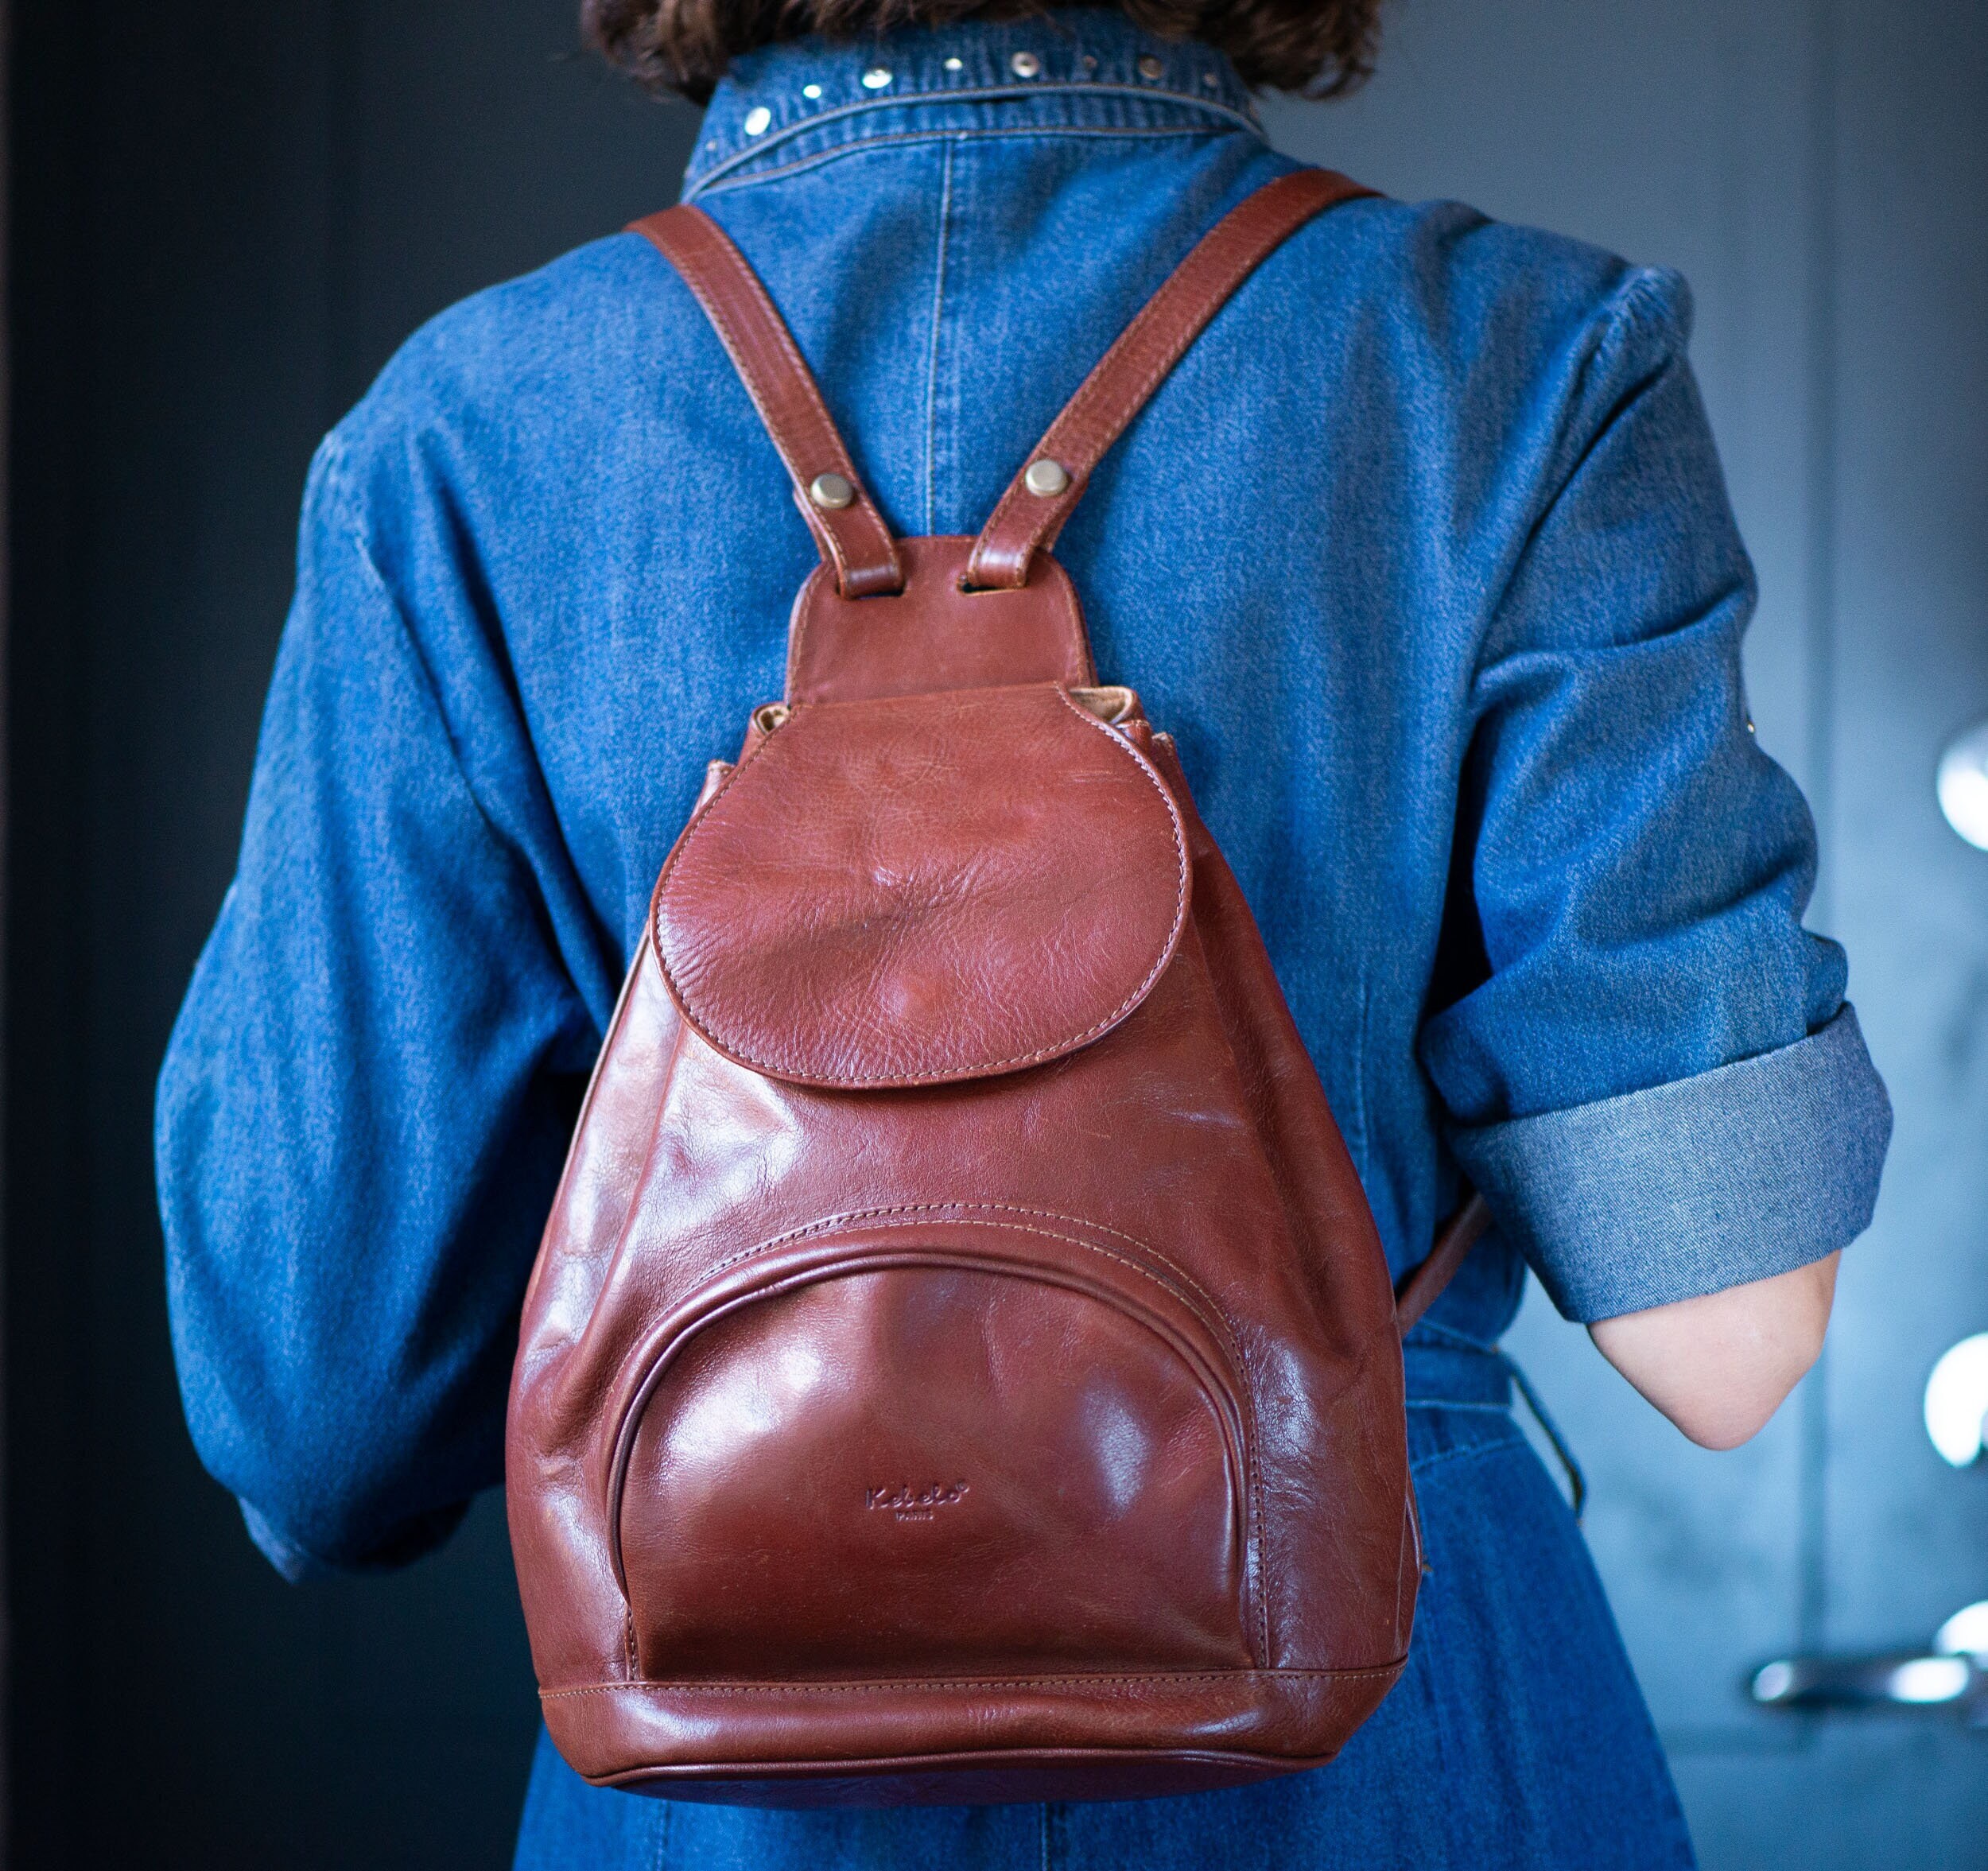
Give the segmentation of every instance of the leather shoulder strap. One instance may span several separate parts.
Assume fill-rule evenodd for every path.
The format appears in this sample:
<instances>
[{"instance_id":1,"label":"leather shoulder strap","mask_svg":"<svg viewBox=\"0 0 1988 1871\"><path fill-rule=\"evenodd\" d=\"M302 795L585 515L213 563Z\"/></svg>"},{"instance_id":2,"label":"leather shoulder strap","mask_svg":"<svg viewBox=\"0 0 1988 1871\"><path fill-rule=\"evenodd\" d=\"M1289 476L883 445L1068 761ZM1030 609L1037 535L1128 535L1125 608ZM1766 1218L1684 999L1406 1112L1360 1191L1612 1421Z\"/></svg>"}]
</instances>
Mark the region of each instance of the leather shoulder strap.
<instances>
[{"instance_id":1,"label":"leather shoulder strap","mask_svg":"<svg viewBox=\"0 0 1988 1871\"><path fill-rule=\"evenodd\" d=\"M1396 1318L1399 1331L1404 1336L1442 1293L1490 1222L1490 1212L1481 1195L1474 1192L1441 1231L1429 1255L1404 1277L1397 1294Z\"/></svg>"},{"instance_id":2,"label":"leather shoulder strap","mask_svg":"<svg viewBox=\"0 0 1988 1871\"><path fill-rule=\"evenodd\" d=\"M1066 406L989 518L969 558L968 580L976 588L1024 586L1035 551L1052 543L1084 491L1090 473L1223 305L1278 245L1321 212L1345 201L1376 193L1334 172L1304 169L1276 178L1242 202L1206 234L1128 326Z\"/></svg>"},{"instance_id":3,"label":"leather shoulder strap","mask_svg":"<svg viewBox=\"0 0 1988 1871\"><path fill-rule=\"evenodd\" d=\"M680 204L631 223L678 270L704 309L732 359L793 479L795 499L845 598L901 592L905 576L895 541L861 482L804 359L755 273L723 230L699 208Z\"/></svg>"}]
</instances>

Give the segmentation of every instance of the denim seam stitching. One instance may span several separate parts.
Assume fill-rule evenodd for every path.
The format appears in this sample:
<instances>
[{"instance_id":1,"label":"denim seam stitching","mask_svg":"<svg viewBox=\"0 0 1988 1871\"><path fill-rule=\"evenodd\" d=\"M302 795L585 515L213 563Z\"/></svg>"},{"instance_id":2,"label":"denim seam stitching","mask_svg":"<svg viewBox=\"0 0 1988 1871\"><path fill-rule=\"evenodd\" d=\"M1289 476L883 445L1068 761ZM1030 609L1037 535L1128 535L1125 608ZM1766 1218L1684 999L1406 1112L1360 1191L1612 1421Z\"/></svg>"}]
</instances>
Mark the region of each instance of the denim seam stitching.
<instances>
[{"instance_id":1,"label":"denim seam stitching","mask_svg":"<svg viewBox=\"0 0 1988 1871\"><path fill-rule=\"evenodd\" d=\"M902 147L938 140L957 142L1026 137L1112 139L1213 138L1237 134L1225 126L1124 127L1039 125L1004 128L964 129L957 126L889 134L857 139L782 165L755 171L713 185L701 181L685 191L683 199L689 202L701 194L731 192L762 182L802 173L833 161L874 149Z\"/></svg>"},{"instance_id":2,"label":"denim seam stitching","mask_svg":"<svg viewBox=\"0 0 1988 1871\"><path fill-rule=\"evenodd\" d=\"M1367 1042L1372 985L1365 944L1358 948L1358 1011L1354 1030L1352 1077L1353 1095L1352 1117L1356 1161L1363 1172L1368 1168L1369 1151L1367 1076L1369 1051Z\"/></svg>"},{"instance_id":3,"label":"denim seam stitching","mask_svg":"<svg viewBox=\"0 0 1988 1871\"><path fill-rule=\"evenodd\" d=\"M344 469L344 447L336 431L326 437L322 450L324 477L340 526L377 589L421 677L430 703L450 752L451 763L465 794L498 849L514 857L522 856L490 813L470 776L454 724L450 718L434 669L392 587L378 563L355 512Z\"/></svg>"},{"instance_id":4,"label":"denim seam stitching","mask_svg":"<svg viewBox=\"0 0 1988 1871\"><path fill-rule=\"evenodd\" d=\"M1494 1357L1501 1356L1497 1345L1475 1339L1454 1328L1425 1316L1417 1322L1415 1330L1441 1339L1458 1348Z\"/></svg>"},{"instance_id":5,"label":"denim seam stitching","mask_svg":"<svg viewBox=\"0 0 1988 1871\"><path fill-rule=\"evenodd\" d=\"M1637 377L1600 413L1563 468L1558 459L1578 421L1586 414L1586 404L1594 380L1628 344L1644 302L1656 293L1664 275L1660 269L1637 267L1611 293L1600 316L1590 328L1594 337L1569 386L1547 467L1553 477L1507 563L1495 600L1484 610L1482 629L1465 694L1473 728L1481 716L1479 693L1485 672L1482 658L1533 549L1591 459L1623 416L1682 355L1682 347L1670 346L1656 367Z\"/></svg>"},{"instance_id":6,"label":"denim seam stitching","mask_svg":"<svg viewBox=\"0 0 1988 1871\"><path fill-rule=\"evenodd\" d=\"M728 172L809 131L886 110L914 108L924 105L991 103L1053 96L1155 99L1207 116L1221 118L1261 138L1261 126L1251 115L1204 98L1154 87L1077 82L1046 86L982 87L934 91L916 91L848 104L809 115L716 161L692 184L685 198L707 187Z\"/></svg>"},{"instance_id":7,"label":"denim seam stitching","mask_svg":"<svg viewBox=\"0 0 1988 1871\"><path fill-rule=\"evenodd\" d=\"M1494 1442L1440 1451L1419 1463L1411 1462L1411 1477L1424 1477L1435 1469L1457 1462L1508 1453L1515 1447L1529 1449L1523 1432L1514 1422L1514 1436Z\"/></svg>"},{"instance_id":8,"label":"denim seam stitching","mask_svg":"<svg viewBox=\"0 0 1988 1871\"><path fill-rule=\"evenodd\" d=\"M937 213L936 256L931 315L931 338L928 350L926 409L926 426L925 455L925 532L929 538L936 530L934 521L938 375L951 211L955 143L949 139L944 151L940 196Z\"/></svg>"}]
</instances>

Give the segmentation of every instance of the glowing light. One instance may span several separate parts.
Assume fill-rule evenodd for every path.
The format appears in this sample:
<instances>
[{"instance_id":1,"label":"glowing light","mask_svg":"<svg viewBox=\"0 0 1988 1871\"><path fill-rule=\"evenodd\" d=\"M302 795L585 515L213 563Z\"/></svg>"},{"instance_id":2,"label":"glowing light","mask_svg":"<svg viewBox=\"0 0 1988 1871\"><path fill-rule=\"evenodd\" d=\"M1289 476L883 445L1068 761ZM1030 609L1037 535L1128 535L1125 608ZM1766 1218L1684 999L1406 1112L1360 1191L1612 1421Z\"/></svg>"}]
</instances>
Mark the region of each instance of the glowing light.
<instances>
[{"instance_id":1,"label":"glowing light","mask_svg":"<svg viewBox=\"0 0 1988 1871\"><path fill-rule=\"evenodd\" d=\"M1756 1702L1765 1704L1780 1701L1787 1696L1795 1687L1796 1676L1792 1667L1784 1660L1765 1664L1756 1673L1752 1683L1752 1694Z\"/></svg>"},{"instance_id":2,"label":"glowing light","mask_svg":"<svg viewBox=\"0 0 1988 1871\"><path fill-rule=\"evenodd\" d=\"M1980 1601L1965 1606L1944 1622L1935 1636L1934 1648L1944 1655L1966 1655L1988 1665L1988 1601Z\"/></svg>"},{"instance_id":3,"label":"glowing light","mask_svg":"<svg viewBox=\"0 0 1988 1871\"><path fill-rule=\"evenodd\" d=\"M1918 1705L1939 1704L1959 1699L1968 1689L1973 1673L1971 1663L1964 1658L1949 1656L1931 1656L1912 1659L1893 1669L1886 1687L1891 1698L1900 1702Z\"/></svg>"},{"instance_id":4,"label":"glowing light","mask_svg":"<svg viewBox=\"0 0 1988 1871\"><path fill-rule=\"evenodd\" d=\"M1946 1461L1957 1468L1971 1465L1983 1452L1983 1417L1988 1415L1988 1333L1978 1333L1956 1344L1938 1360L1928 1380L1924 1402L1924 1427L1935 1447Z\"/></svg>"},{"instance_id":5,"label":"glowing light","mask_svg":"<svg viewBox=\"0 0 1988 1871\"><path fill-rule=\"evenodd\" d=\"M1952 829L1971 845L1988 851L1988 722L1981 723L1963 733L1949 745L1940 758L1936 775L1936 791L1941 809Z\"/></svg>"}]
</instances>

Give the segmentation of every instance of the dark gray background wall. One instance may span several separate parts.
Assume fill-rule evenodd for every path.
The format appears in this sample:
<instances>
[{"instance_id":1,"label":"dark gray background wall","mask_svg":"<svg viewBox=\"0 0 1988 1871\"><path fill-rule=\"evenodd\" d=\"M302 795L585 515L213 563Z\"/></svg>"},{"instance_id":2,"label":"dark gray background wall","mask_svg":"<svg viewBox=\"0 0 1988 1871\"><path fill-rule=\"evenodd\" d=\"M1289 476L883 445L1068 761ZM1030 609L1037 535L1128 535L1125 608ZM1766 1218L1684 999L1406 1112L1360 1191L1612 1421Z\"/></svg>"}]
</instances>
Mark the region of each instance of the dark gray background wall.
<instances>
[{"instance_id":1,"label":"dark gray background wall","mask_svg":"<svg viewBox=\"0 0 1988 1871\"><path fill-rule=\"evenodd\" d=\"M309 450L404 336L433 310L673 197L695 115L644 103L576 53L573 0L13 0L10 739L4 1222L10 1862L23 1866L496 1866L506 1862L535 1718L498 1504L484 1502L447 1552L403 1576L290 1590L262 1564L186 1442L169 1370L148 1148L150 1082L175 1005L231 868L262 693L289 592L293 514ZM1748 1665L1792 1646L1915 1644L1964 1598L1988 1595L1988 1479L1942 1470L1916 1426L1918 1388L1939 1349L1987 1323L1988 860L1959 846L1932 810L1931 765L1943 736L1988 710L1988 231L1975 199L1988 166L1988 17L1976 1L1404 0L1380 82L1349 106L1278 111L1279 140L1401 194L1453 193L1686 270L1700 297L1697 358L1765 592L1749 666L1763 739L1815 794L1826 844L1819 920L1851 943L1854 992L1900 1104L1899 1143L1877 1231L1850 1260L1831 1364L1751 1450L1722 1459L1689 1450L1536 1304L1517 1338L1590 1465L1593 1538L1713 1866L1988 1866L1988 1743L1927 1719L1790 1725L1749 1710L1738 1687Z\"/></svg>"},{"instance_id":2,"label":"dark gray background wall","mask_svg":"<svg viewBox=\"0 0 1988 1871\"><path fill-rule=\"evenodd\" d=\"M577 54L572 0L175 0L172 6L16 0L13 52L14 478L6 1148L8 1542L12 1573L12 1863L25 1867L494 1866L507 1862L536 1718L499 1503L487 1500L446 1555L402 1578L290 1590L252 1551L229 1500L200 1473L181 1424L169 1364L147 1140L150 1082L180 993L231 868L259 706L289 594L297 502L311 448L410 329L445 304L674 199L695 113L650 105Z\"/></svg>"}]
</instances>

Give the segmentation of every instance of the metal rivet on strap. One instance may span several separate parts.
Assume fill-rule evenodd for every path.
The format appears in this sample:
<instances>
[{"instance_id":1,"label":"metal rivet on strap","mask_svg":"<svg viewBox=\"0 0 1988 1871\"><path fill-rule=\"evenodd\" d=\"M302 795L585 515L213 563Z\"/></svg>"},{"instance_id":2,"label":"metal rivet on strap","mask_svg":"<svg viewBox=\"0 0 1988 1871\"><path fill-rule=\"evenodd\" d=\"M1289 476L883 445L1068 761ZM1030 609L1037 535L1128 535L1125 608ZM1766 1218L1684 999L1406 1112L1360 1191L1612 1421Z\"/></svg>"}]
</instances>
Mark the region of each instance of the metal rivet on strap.
<instances>
[{"instance_id":1,"label":"metal rivet on strap","mask_svg":"<svg viewBox=\"0 0 1988 1871\"><path fill-rule=\"evenodd\" d=\"M1040 59L1036 54L1027 51L1018 51L1012 55L1010 60L1011 69L1015 76L1023 79L1032 79L1039 76L1043 69Z\"/></svg>"},{"instance_id":2,"label":"metal rivet on strap","mask_svg":"<svg viewBox=\"0 0 1988 1871\"><path fill-rule=\"evenodd\" d=\"M1052 459L1044 457L1031 463L1024 475L1024 484L1031 493L1042 498L1054 498L1063 493L1069 487L1070 478L1064 466Z\"/></svg>"},{"instance_id":3,"label":"metal rivet on strap","mask_svg":"<svg viewBox=\"0 0 1988 1871\"><path fill-rule=\"evenodd\" d=\"M1141 77L1148 80L1159 80L1164 74L1164 67L1161 60L1154 55L1147 54L1141 56L1137 62L1137 71Z\"/></svg>"},{"instance_id":4,"label":"metal rivet on strap","mask_svg":"<svg viewBox=\"0 0 1988 1871\"><path fill-rule=\"evenodd\" d=\"M856 491L852 483L841 474L831 471L819 474L812 479L808 490L810 499L818 507L829 511L848 508L855 500Z\"/></svg>"}]
</instances>

